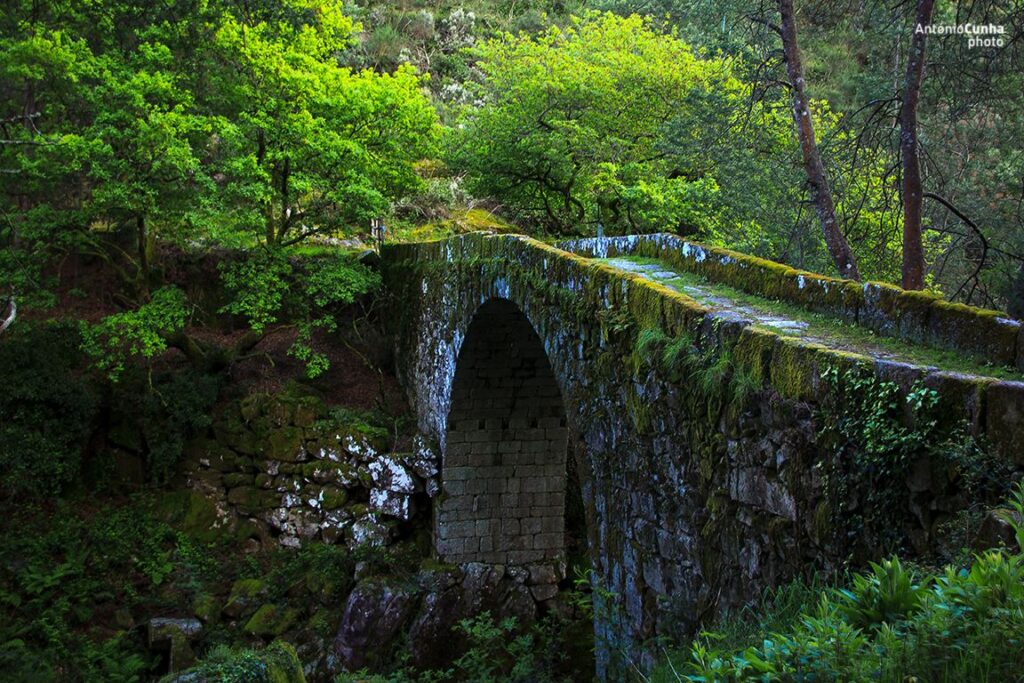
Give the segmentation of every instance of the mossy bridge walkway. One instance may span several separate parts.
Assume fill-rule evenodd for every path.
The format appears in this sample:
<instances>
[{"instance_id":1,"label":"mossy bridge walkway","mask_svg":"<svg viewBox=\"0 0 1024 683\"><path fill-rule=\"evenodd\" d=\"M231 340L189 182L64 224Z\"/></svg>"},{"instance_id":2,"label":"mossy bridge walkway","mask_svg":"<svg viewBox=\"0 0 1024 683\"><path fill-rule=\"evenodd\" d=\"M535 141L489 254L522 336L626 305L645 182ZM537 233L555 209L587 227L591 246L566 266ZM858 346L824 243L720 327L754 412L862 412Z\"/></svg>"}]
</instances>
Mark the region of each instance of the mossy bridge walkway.
<instances>
[{"instance_id":1,"label":"mossy bridge walkway","mask_svg":"<svg viewBox=\"0 0 1024 683\"><path fill-rule=\"evenodd\" d=\"M1024 358L1024 335L1020 321L882 284L841 281L667 235L582 239L551 246L526 237L473 234L443 241L387 246L383 253L385 280L402 313L394 322L400 371L423 429L441 448L442 489L435 499L434 545L441 560L525 566L565 576L566 564L581 561L593 570L599 673L611 679L623 667L643 664L657 636L686 636L710 615L756 598L761 590L814 568L829 570L892 550L928 555L961 512L981 502L964 462L1008 475L1024 466Z\"/></svg>"}]
</instances>

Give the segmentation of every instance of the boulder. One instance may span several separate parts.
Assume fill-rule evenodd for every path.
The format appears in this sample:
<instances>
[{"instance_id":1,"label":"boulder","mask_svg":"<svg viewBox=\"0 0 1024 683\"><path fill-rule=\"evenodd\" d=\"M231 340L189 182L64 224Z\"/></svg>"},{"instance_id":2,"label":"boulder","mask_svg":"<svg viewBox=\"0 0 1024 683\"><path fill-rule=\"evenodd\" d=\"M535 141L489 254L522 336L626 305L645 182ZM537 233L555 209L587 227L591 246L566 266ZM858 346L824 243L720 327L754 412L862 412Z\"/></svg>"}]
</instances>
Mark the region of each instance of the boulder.
<instances>
[{"instance_id":1,"label":"boulder","mask_svg":"<svg viewBox=\"0 0 1024 683\"><path fill-rule=\"evenodd\" d=\"M529 589L512 576L506 576L502 567L482 564L467 564L460 570L441 570L421 575L420 580L427 589L419 610L410 627L409 634L412 662L416 667L425 669L446 667L464 651L465 640L456 631L459 621L488 611L496 622L512 617L521 625L530 625L536 617L536 605Z\"/></svg>"},{"instance_id":2,"label":"boulder","mask_svg":"<svg viewBox=\"0 0 1024 683\"><path fill-rule=\"evenodd\" d=\"M302 428L289 426L274 429L270 434L267 445L267 455L269 459L285 462L300 462L306 460L307 455L304 446L304 437Z\"/></svg>"},{"instance_id":3,"label":"boulder","mask_svg":"<svg viewBox=\"0 0 1024 683\"><path fill-rule=\"evenodd\" d=\"M302 666L294 648L290 644L275 640L271 645L255 654L260 663L259 679L275 683L306 683ZM229 674L234 681L238 675L245 677L245 671L252 671L252 662L248 653L233 653L228 660L212 666L202 664L191 669L162 678L160 683L222 683ZM246 661L241 661L240 657L246 657ZM251 675L245 679L251 680Z\"/></svg>"},{"instance_id":4,"label":"boulder","mask_svg":"<svg viewBox=\"0 0 1024 683\"><path fill-rule=\"evenodd\" d=\"M389 649L399 635L415 607L415 593L403 587L393 586L383 581L370 579L359 583L349 596L339 628L329 656L332 671L353 671L376 664L374 657L386 657Z\"/></svg>"},{"instance_id":5,"label":"boulder","mask_svg":"<svg viewBox=\"0 0 1024 683\"><path fill-rule=\"evenodd\" d=\"M224 615L232 619L236 619L254 610L259 597L265 590L265 585L260 579L241 579L233 583L228 600L222 611Z\"/></svg>"},{"instance_id":6,"label":"boulder","mask_svg":"<svg viewBox=\"0 0 1024 683\"><path fill-rule=\"evenodd\" d=\"M149 621L147 629L147 639L150 648L163 650L167 651L167 669L171 674L190 667L195 661L195 655L190 645L190 641L194 640L202 630L202 623L197 619L167 618L154 618Z\"/></svg>"},{"instance_id":7,"label":"boulder","mask_svg":"<svg viewBox=\"0 0 1024 683\"><path fill-rule=\"evenodd\" d=\"M253 635L267 637L276 637L282 635L298 622L300 615L300 610L269 603L260 606L244 626L245 631Z\"/></svg>"},{"instance_id":8,"label":"boulder","mask_svg":"<svg viewBox=\"0 0 1024 683\"><path fill-rule=\"evenodd\" d=\"M370 513L359 516L348 529L348 545L354 549L361 547L381 547L387 544L389 536L389 528L379 520L376 514Z\"/></svg>"}]
</instances>

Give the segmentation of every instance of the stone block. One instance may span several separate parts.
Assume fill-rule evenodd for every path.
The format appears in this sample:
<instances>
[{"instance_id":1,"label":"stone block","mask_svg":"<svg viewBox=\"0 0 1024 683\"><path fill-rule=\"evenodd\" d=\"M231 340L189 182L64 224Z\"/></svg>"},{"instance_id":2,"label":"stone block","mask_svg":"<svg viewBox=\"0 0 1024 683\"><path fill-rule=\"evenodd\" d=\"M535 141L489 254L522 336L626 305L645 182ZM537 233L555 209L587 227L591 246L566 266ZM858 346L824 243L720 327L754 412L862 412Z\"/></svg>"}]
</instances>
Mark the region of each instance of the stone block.
<instances>
[{"instance_id":1,"label":"stone block","mask_svg":"<svg viewBox=\"0 0 1024 683\"><path fill-rule=\"evenodd\" d=\"M987 387L985 402L987 408L985 424L987 437L999 455L1017 465L1024 465L1024 382L998 382Z\"/></svg>"},{"instance_id":2,"label":"stone block","mask_svg":"<svg viewBox=\"0 0 1024 683\"><path fill-rule=\"evenodd\" d=\"M542 530L542 520L537 518L524 518L520 524L522 533L527 534L539 534Z\"/></svg>"},{"instance_id":3,"label":"stone block","mask_svg":"<svg viewBox=\"0 0 1024 683\"><path fill-rule=\"evenodd\" d=\"M267 441L266 454L269 459L285 462L300 462L305 460L307 455L304 446L304 434L301 428L290 426L286 426L272 430Z\"/></svg>"},{"instance_id":4,"label":"stone block","mask_svg":"<svg viewBox=\"0 0 1024 683\"><path fill-rule=\"evenodd\" d=\"M547 490L548 480L542 477L531 477L523 480L522 483L522 490L525 492L532 493L543 492Z\"/></svg>"},{"instance_id":5,"label":"stone block","mask_svg":"<svg viewBox=\"0 0 1024 683\"><path fill-rule=\"evenodd\" d=\"M533 537L533 546L536 548L562 548L564 541L563 533L546 533L544 534L539 534Z\"/></svg>"},{"instance_id":6,"label":"stone block","mask_svg":"<svg viewBox=\"0 0 1024 683\"><path fill-rule=\"evenodd\" d=\"M818 378L817 357L819 353L828 351L825 347L820 345L792 339L778 338L774 347L770 363L770 382L773 388L784 397L802 400L810 400L816 397L818 389Z\"/></svg>"},{"instance_id":7,"label":"stone block","mask_svg":"<svg viewBox=\"0 0 1024 683\"><path fill-rule=\"evenodd\" d=\"M554 585L558 583L559 577L554 567L548 564L537 564L527 567L529 574L528 585Z\"/></svg>"},{"instance_id":8,"label":"stone block","mask_svg":"<svg viewBox=\"0 0 1024 683\"><path fill-rule=\"evenodd\" d=\"M507 563L512 564L524 565L544 559L544 551L532 550L509 550L505 556Z\"/></svg>"},{"instance_id":9,"label":"stone block","mask_svg":"<svg viewBox=\"0 0 1024 683\"><path fill-rule=\"evenodd\" d=\"M243 630L253 635L268 637L276 637L282 635L298 622L301 613L298 609L280 606L275 604L264 604L255 612L245 625Z\"/></svg>"},{"instance_id":10,"label":"stone block","mask_svg":"<svg viewBox=\"0 0 1024 683\"><path fill-rule=\"evenodd\" d=\"M967 422L973 435L981 433L983 416L983 401L987 386L995 382L992 378L979 377L956 372L937 371L927 374L923 381L924 386L936 390L939 395L939 406L943 419L955 423Z\"/></svg>"},{"instance_id":11,"label":"stone block","mask_svg":"<svg viewBox=\"0 0 1024 683\"><path fill-rule=\"evenodd\" d=\"M530 587L530 591L534 599L539 602L549 600L557 596L558 592L558 585L542 584Z\"/></svg>"},{"instance_id":12,"label":"stone block","mask_svg":"<svg viewBox=\"0 0 1024 683\"><path fill-rule=\"evenodd\" d=\"M782 482L770 480L765 470L757 467L735 468L729 473L729 482L730 498L744 504L764 510L778 516L795 521L796 517L796 504L792 495Z\"/></svg>"},{"instance_id":13,"label":"stone block","mask_svg":"<svg viewBox=\"0 0 1024 683\"><path fill-rule=\"evenodd\" d=\"M929 338L934 343L980 356L987 362L999 365L1014 365L1016 361L1016 344L1021 331L1021 322L1006 318L1000 312L984 310L944 301L934 303L929 321Z\"/></svg>"},{"instance_id":14,"label":"stone block","mask_svg":"<svg viewBox=\"0 0 1024 683\"><path fill-rule=\"evenodd\" d=\"M563 531L564 521L560 516L546 516L540 519L541 525L541 532L550 534L553 533L559 533Z\"/></svg>"},{"instance_id":15,"label":"stone block","mask_svg":"<svg viewBox=\"0 0 1024 683\"><path fill-rule=\"evenodd\" d=\"M190 644L202 631L202 623L197 619L154 618L149 621L147 629L148 643L151 648L164 648L168 653L168 673L176 673L191 666L195 661L195 655Z\"/></svg>"},{"instance_id":16,"label":"stone block","mask_svg":"<svg viewBox=\"0 0 1024 683\"><path fill-rule=\"evenodd\" d=\"M1024 325L1018 334L1016 348L1016 366L1018 370L1024 371Z\"/></svg>"},{"instance_id":17,"label":"stone block","mask_svg":"<svg viewBox=\"0 0 1024 683\"><path fill-rule=\"evenodd\" d=\"M884 336L894 336L898 330L899 312L897 306L897 302L903 290L892 285L876 282L867 282L862 285L863 291L863 299L858 311L858 322Z\"/></svg>"}]
</instances>

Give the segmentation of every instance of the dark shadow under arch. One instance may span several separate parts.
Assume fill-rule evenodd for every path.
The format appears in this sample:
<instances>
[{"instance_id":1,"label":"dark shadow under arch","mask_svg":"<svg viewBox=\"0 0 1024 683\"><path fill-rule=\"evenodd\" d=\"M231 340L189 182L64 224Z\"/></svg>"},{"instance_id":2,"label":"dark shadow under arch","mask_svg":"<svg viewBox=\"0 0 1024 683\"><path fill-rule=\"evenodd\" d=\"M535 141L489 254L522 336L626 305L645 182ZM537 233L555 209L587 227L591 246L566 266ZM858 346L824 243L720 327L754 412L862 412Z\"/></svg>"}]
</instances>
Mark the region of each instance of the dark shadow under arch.
<instances>
[{"instance_id":1,"label":"dark shadow under arch","mask_svg":"<svg viewBox=\"0 0 1024 683\"><path fill-rule=\"evenodd\" d=\"M503 299L491 299L478 308L460 350L453 381L442 470L443 493L437 508L435 537L438 554L444 561L519 564L553 561L564 554L567 437L566 414L558 385L538 335L517 305Z\"/></svg>"}]
</instances>

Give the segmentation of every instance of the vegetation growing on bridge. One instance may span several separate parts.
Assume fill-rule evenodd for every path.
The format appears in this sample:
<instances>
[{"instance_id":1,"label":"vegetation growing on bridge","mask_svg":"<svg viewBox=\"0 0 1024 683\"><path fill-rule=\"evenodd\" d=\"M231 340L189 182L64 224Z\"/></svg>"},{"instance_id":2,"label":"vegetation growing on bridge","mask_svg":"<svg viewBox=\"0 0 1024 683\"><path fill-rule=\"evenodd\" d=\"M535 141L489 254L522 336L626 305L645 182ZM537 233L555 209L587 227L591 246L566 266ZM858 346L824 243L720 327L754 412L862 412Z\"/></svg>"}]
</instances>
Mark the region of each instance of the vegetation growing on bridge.
<instances>
[{"instance_id":1,"label":"vegetation growing on bridge","mask_svg":"<svg viewBox=\"0 0 1024 683\"><path fill-rule=\"evenodd\" d=\"M793 302L796 297L778 297L770 286L758 294L759 283L749 282L741 289L696 273L681 269L657 258L636 256L620 257L636 264L661 266L661 271L673 271L674 277L662 281L665 285L675 288L711 309L734 310L738 308L750 309L754 323L779 335L818 341L832 349L926 366L935 366L966 373L1009 379L1021 379L1022 371L987 362L983 356L965 354L963 350L950 350L927 345L923 342L878 334L871 329L834 313L810 310ZM801 330L772 324L775 316L805 324ZM730 273L728 277L740 279L744 273ZM856 299L850 296L849 307L854 309ZM936 301L931 297L926 297L926 306ZM758 322L758 315L767 318L764 322Z\"/></svg>"},{"instance_id":2,"label":"vegetation growing on bridge","mask_svg":"<svg viewBox=\"0 0 1024 683\"><path fill-rule=\"evenodd\" d=\"M723 620L718 629L704 634L688 649L663 661L650 679L659 683L800 680L832 680L901 682L908 680L992 682L1012 680L1024 664L1024 629L1019 618L1024 601L1024 493L1019 487L1002 514L1016 536L1010 547L978 553L964 567L952 566L936 569L907 564L894 557L882 561L835 587L798 583L768 593L762 604Z\"/></svg>"}]
</instances>

